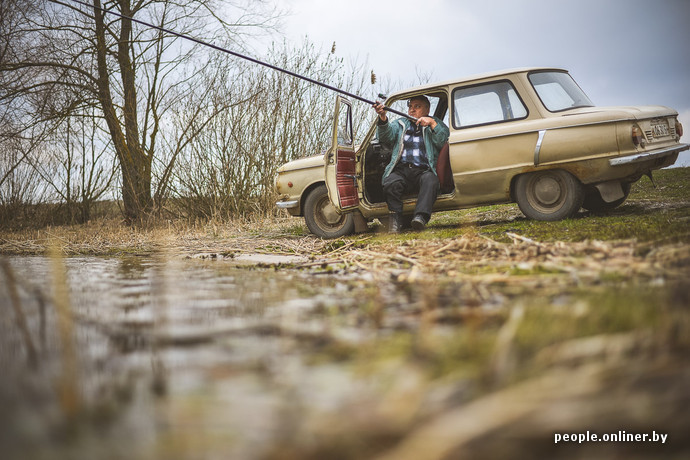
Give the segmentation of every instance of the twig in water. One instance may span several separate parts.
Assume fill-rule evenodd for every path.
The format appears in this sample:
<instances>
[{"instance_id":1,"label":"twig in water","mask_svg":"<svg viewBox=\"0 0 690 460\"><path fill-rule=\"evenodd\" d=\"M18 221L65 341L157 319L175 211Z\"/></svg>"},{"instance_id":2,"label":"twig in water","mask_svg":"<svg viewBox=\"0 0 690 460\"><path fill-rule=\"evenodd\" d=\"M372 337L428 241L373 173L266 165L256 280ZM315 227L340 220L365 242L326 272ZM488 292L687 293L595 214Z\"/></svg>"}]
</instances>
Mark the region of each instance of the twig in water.
<instances>
[{"instance_id":1,"label":"twig in water","mask_svg":"<svg viewBox=\"0 0 690 460\"><path fill-rule=\"evenodd\" d=\"M74 321L70 307L65 266L62 257L62 251L55 239L50 244L50 255L53 267L54 293L53 303L56 311L60 341L62 346L62 374L59 386L60 402L64 415L71 419L79 412L79 399L76 350L74 344Z\"/></svg>"},{"instance_id":2,"label":"twig in water","mask_svg":"<svg viewBox=\"0 0 690 460\"><path fill-rule=\"evenodd\" d=\"M39 309L39 333L41 344L41 349L44 353L47 349L47 341L46 318L46 302L42 292L36 287L34 291L38 303Z\"/></svg>"},{"instance_id":3,"label":"twig in water","mask_svg":"<svg viewBox=\"0 0 690 460\"><path fill-rule=\"evenodd\" d=\"M33 369L38 365L37 353L30 334L25 316L21 306L21 302L17 290L17 284L12 270L7 260L3 259L0 262L8 284L8 288L11 301L15 314L15 319L24 341L27 348L27 356L29 364Z\"/></svg>"}]
</instances>

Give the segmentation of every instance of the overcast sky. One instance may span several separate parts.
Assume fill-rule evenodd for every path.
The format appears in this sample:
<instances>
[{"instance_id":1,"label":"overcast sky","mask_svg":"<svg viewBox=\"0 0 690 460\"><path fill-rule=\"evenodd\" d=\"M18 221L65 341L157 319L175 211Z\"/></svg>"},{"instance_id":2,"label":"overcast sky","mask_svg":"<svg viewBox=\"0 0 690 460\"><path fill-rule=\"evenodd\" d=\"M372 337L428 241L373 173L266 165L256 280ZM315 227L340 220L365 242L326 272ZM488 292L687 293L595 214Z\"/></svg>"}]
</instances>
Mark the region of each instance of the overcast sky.
<instances>
[{"instance_id":1,"label":"overcast sky","mask_svg":"<svg viewBox=\"0 0 690 460\"><path fill-rule=\"evenodd\" d=\"M338 56L365 58L378 76L389 75L394 81L415 82L417 69L432 74L432 81L441 81L483 72L525 66L546 66L567 68L596 105L666 105L678 110L686 131L683 141L687 143L690 135L690 0L381 0L279 0L278 4L292 12L284 20L284 31L289 41L298 41L305 37L329 50L335 40ZM682 153L682 163L690 166L690 153Z\"/></svg>"}]
</instances>

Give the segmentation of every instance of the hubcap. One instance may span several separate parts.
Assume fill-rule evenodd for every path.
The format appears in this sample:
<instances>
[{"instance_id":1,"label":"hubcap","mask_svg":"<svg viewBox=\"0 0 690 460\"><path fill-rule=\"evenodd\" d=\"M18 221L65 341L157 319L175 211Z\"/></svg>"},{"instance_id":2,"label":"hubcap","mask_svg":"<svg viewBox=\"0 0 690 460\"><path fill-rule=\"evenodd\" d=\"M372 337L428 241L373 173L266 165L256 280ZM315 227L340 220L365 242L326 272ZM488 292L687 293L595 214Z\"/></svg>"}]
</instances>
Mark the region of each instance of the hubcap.
<instances>
[{"instance_id":1,"label":"hubcap","mask_svg":"<svg viewBox=\"0 0 690 460\"><path fill-rule=\"evenodd\" d=\"M336 209L331 203L327 196L321 199L317 207L318 211L317 217L326 225L332 227L336 227L340 225L343 218L343 216L337 213Z\"/></svg>"},{"instance_id":2,"label":"hubcap","mask_svg":"<svg viewBox=\"0 0 690 460\"><path fill-rule=\"evenodd\" d=\"M527 198L531 206L539 212L547 213L551 213L561 208L565 202L566 196L566 192L565 185L556 173L546 172L540 174L536 174L531 177L527 187Z\"/></svg>"},{"instance_id":3,"label":"hubcap","mask_svg":"<svg viewBox=\"0 0 690 460\"><path fill-rule=\"evenodd\" d=\"M544 205L552 205L558 201L561 195L561 188L559 183L554 177L543 177L538 179L534 185L534 195L537 200Z\"/></svg>"}]
</instances>

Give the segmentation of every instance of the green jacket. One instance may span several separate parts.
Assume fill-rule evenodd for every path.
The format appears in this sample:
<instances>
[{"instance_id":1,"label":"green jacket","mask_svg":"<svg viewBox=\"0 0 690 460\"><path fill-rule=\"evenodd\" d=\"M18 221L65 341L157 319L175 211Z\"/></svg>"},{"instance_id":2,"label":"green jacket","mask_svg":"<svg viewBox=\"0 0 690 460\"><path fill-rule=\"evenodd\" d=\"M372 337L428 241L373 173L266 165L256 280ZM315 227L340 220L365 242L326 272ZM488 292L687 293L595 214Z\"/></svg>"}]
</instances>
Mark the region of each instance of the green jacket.
<instances>
[{"instance_id":1,"label":"green jacket","mask_svg":"<svg viewBox=\"0 0 690 460\"><path fill-rule=\"evenodd\" d=\"M385 169L382 179L383 180L389 175L397 163L400 159L403 146L403 134L413 122L406 118L400 118L383 124L379 124L377 128L378 138L382 146L392 148L391 160ZM432 117L437 123L436 128L432 130L430 127L423 127L422 131L427 158L432 171L437 175L436 167L440 150L447 141L449 137L449 129L441 120L436 117Z\"/></svg>"}]
</instances>

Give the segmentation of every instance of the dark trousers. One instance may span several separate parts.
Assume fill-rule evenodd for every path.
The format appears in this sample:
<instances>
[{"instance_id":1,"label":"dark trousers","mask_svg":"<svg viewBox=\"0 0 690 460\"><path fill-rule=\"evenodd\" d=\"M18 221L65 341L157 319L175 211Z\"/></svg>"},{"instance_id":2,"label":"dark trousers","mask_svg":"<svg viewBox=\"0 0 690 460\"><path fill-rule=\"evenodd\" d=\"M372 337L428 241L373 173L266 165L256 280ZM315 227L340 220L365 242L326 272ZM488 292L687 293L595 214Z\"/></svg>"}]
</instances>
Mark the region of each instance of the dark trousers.
<instances>
[{"instance_id":1,"label":"dark trousers","mask_svg":"<svg viewBox=\"0 0 690 460\"><path fill-rule=\"evenodd\" d=\"M440 185L438 177L430 170L425 168L412 167L402 163L398 163L390 174L383 182L383 187L389 211L395 213L402 213L403 207L402 197L406 194L418 193L415 210L415 214L422 214L428 222L431 215L433 205L440 190Z\"/></svg>"}]
</instances>

